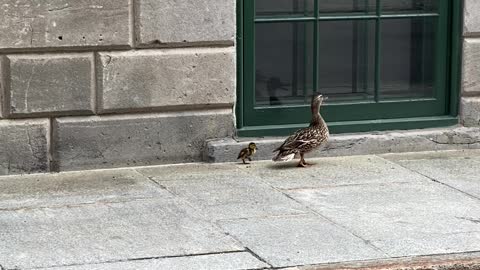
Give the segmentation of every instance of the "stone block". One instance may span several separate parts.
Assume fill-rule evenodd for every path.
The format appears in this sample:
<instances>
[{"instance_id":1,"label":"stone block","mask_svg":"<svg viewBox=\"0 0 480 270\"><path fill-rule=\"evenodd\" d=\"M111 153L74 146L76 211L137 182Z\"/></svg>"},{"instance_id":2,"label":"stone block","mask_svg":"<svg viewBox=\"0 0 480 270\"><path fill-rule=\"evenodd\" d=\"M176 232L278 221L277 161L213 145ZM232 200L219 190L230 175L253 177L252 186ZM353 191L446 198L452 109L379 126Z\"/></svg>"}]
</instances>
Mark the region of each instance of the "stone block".
<instances>
[{"instance_id":1,"label":"stone block","mask_svg":"<svg viewBox=\"0 0 480 270\"><path fill-rule=\"evenodd\" d=\"M10 103L8 107L10 115L51 114L62 115L80 113L85 114L89 114L93 113L92 87L93 77L92 79L93 54L89 53L81 53L77 54L54 54L32 55L12 55L8 56L10 64L10 84L9 95Z\"/></svg>"},{"instance_id":2,"label":"stone block","mask_svg":"<svg viewBox=\"0 0 480 270\"><path fill-rule=\"evenodd\" d=\"M53 138L54 136L54 148L53 152L55 168L62 170L71 170L157 164L201 161L206 139L229 136L233 133L233 114L231 109L219 109L207 111L197 111L140 115L130 115L76 118L59 118L55 120Z\"/></svg>"},{"instance_id":3,"label":"stone block","mask_svg":"<svg viewBox=\"0 0 480 270\"><path fill-rule=\"evenodd\" d=\"M464 95L480 95L480 39L470 38L466 38L464 42L463 68L463 73L462 90Z\"/></svg>"},{"instance_id":4,"label":"stone block","mask_svg":"<svg viewBox=\"0 0 480 270\"><path fill-rule=\"evenodd\" d=\"M470 127L475 126L480 126L480 97L462 97L461 100L460 110L461 122L464 126Z\"/></svg>"},{"instance_id":5,"label":"stone block","mask_svg":"<svg viewBox=\"0 0 480 270\"><path fill-rule=\"evenodd\" d=\"M36 48L51 47L69 47L92 46L128 45L130 40L129 21L129 8L128 0L87 0L71 1L67 0L49 1L17 0L4 0L0 8L0 49Z\"/></svg>"},{"instance_id":6,"label":"stone block","mask_svg":"<svg viewBox=\"0 0 480 270\"><path fill-rule=\"evenodd\" d=\"M98 80L100 104L100 111L124 111L173 106L224 105L231 107L235 99L235 54L233 48L225 48L215 49L206 48L202 49L179 49L155 51L145 50L134 52L119 52L99 53L99 76Z\"/></svg>"},{"instance_id":7,"label":"stone block","mask_svg":"<svg viewBox=\"0 0 480 270\"><path fill-rule=\"evenodd\" d=\"M48 150L48 139L49 121L44 119L37 120L0 120L0 175L13 174L47 172L49 171Z\"/></svg>"},{"instance_id":8,"label":"stone block","mask_svg":"<svg viewBox=\"0 0 480 270\"><path fill-rule=\"evenodd\" d=\"M142 45L160 45L164 43L205 42L226 42L233 44L235 36L236 26L235 22L236 18L235 8L236 4L234 0L210 0L206 1L190 0L185 0L181 1L175 0L138 0L136 7L136 16L135 20L136 28L136 41Z\"/></svg>"},{"instance_id":9,"label":"stone block","mask_svg":"<svg viewBox=\"0 0 480 270\"><path fill-rule=\"evenodd\" d=\"M471 35L480 34L480 1L476 0L465 0L464 13L464 33L467 35Z\"/></svg>"}]
</instances>

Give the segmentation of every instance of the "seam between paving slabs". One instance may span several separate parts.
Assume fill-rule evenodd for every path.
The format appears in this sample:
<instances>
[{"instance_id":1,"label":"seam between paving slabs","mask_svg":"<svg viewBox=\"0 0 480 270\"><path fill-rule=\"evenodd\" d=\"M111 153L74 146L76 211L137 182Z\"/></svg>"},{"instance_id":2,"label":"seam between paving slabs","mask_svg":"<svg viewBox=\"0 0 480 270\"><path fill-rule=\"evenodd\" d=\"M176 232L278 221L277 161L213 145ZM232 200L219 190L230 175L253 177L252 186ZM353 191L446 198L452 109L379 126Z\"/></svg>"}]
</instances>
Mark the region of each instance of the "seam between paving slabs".
<instances>
[{"instance_id":1,"label":"seam between paving slabs","mask_svg":"<svg viewBox=\"0 0 480 270\"><path fill-rule=\"evenodd\" d=\"M433 182L444 186L448 188L461 193L476 200L480 200L480 198L474 195L459 189L441 181L436 179L435 178L415 170L407 167L403 165L387 159L385 159L379 156L379 158L381 158L392 164L399 166L413 173L421 176L426 178L429 182Z\"/></svg>"},{"instance_id":2,"label":"seam between paving slabs","mask_svg":"<svg viewBox=\"0 0 480 270\"><path fill-rule=\"evenodd\" d=\"M260 177L260 181L264 183L269 186L276 191L279 192L289 199L294 201L299 204L303 206L307 209L313 214L318 216L322 218L333 225L339 227L343 229L348 233L357 238L361 240L368 246L379 252L385 256L390 257L390 255L376 246L372 244L369 240L363 238L351 230L347 227L341 224L337 223L331 219L323 215L307 205L302 203L301 201L297 200L282 190L276 187L265 181Z\"/></svg>"},{"instance_id":3,"label":"seam between paving slabs","mask_svg":"<svg viewBox=\"0 0 480 270\"><path fill-rule=\"evenodd\" d=\"M61 267L83 266L94 265L103 265L115 263L131 262L142 261L156 260L163 259L177 258L190 257L195 257L211 255L231 254L234 253L249 253L245 250L239 250L237 251L229 251L217 252L197 253L182 255L155 256L149 257L127 258L128 259L113 260L101 261L89 263L78 263L62 265L52 265L43 267L39 267L29 268L27 269L53 269ZM0 268L2 270L6 270L1 268Z\"/></svg>"}]
</instances>

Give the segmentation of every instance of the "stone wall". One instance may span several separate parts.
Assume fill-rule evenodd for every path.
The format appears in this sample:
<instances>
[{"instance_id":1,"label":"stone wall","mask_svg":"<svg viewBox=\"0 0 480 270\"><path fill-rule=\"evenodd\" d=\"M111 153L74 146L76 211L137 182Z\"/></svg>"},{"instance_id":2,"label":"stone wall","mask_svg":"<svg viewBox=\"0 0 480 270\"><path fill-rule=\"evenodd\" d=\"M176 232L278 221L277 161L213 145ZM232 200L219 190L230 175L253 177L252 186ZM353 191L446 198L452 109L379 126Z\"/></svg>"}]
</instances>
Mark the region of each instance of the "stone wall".
<instances>
[{"instance_id":1,"label":"stone wall","mask_svg":"<svg viewBox=\"0 0 480 270\"><path fill-rule=\"evenodd\" d=\"M236 97L235 20L235 0L65 0L45 1L23 0L3 0L0 12L0 174L46 172L51 171L200 161L207 139L231 136L234 131L233 105Z\"/></svg>"},{"instance_id":2,"label":"stone wall","mask_svg":"<svg viewBox=\"0 0 480 270\"><path fill-rule=\"evenodd\" d=\"M476 0L465 0L464 23L463 65L462 88L460 109L461 123L466 126L480 126L480 1Z\"/></svg>"}]
</instances>

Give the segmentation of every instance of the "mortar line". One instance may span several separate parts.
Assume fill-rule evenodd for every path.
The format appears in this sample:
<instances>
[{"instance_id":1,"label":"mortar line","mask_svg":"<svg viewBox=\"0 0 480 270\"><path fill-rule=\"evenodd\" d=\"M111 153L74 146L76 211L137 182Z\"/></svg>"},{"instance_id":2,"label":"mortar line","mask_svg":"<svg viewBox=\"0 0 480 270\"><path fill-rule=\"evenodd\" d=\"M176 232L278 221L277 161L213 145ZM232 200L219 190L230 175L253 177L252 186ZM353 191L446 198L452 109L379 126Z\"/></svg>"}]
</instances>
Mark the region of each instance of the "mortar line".
<instances>
[{"instance_id":1,"label":"mortar line","mask_svg":"<svg viewBox=\"0 0 480 270\"><path fill-rule=\"evenodd\" d=\"M234 46L234 43L229 41L204 41L206 42L176 43L167 43L163 45L144 45L133 48L129 45L93 46L81 46L49 47L27 48L0 49L0 54L7 54L12 55L21 54L23 55L45 53L60 54L76 53L95 52L109 52L113 51L124 52L132 52L146 50L158 50L181 49L198 48L202 49L209 48L214 49L229 48Z\"/></svg>"},{"instance_id":2,"label":"mortar line","mask_svg":"<svg viewBox=\"0 0 480 270\"><path fill-rule=\"evenodd\" d=\"M279 192L289 199L294 201L299 204L303 206L307 209L312 213L324 219L329 222L333 225L342 228L348 233L361 240L363 243L377 251L386 256L390 256L388 253L382 250L374 245L368 240L363 238L359 235L358 235L347 227L339 223L337 223L331 219L323 215L314 209L298 200L274 186L269 183L265 181L260 177L260 181L264 183L269 186L276 191Z\"/></svg>"},{"instance_id":3,"label":"mortar line","mask_svg":"<svg viewBox=\"0 0 480 270\"><path fill-rule=\"evenodd\" d=\"M146 257L130 258L115 260L110 260L88 263L77 263L62 265L56 265L43 267L39 267L29 268L30 269L53 269L61 267L82 266L94 265L105 264L117 263L126 262L145 261L152 260L165 259L189 257L193 257L213 255L231 254L240 253L244 253L248 251L244 250L228 250L226 251L209 252L199 253L194 253L182 255L176 255L156 256Z\"/></svg>"},{"instance_id":4,"label":"mortar line","mask_svg":"<svg viewBox=\"0 0 480 270\"><path fill-rule=\"evenodd\" d=\"M415 174L417 174L426 178L432 182L442 185L450 189L454 190L470 197L476 200L480 200L480 197L478 197L474 195L459 189L450 185L446 183L441 182L441 181L434 178L430 176L415 170L407 167L401 164L386 160L401 167Z\"/></svg>"}]
</instances>

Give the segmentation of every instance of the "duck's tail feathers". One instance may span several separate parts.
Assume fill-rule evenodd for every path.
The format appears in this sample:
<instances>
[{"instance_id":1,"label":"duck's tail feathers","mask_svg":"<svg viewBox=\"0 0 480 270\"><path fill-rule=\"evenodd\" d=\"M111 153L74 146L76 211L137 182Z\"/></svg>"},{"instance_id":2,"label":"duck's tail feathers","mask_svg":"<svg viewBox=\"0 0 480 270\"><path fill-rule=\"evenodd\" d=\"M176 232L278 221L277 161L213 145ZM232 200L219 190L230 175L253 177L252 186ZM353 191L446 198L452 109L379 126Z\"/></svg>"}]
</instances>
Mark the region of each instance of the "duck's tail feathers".
<instances>
[{"instance_id":1,"label":"duck's tail feathers","mask_svg":"<svg viewBox=\"0 0 480 270\"><path fill-rule=\"evenodd\" d=\"M290 155L283 156L282 153L279 153L279 154L275 156L272 160L276 162L282 161L283 162L291 161L295 156L295 153L289 154Z\"/></svg>"}]
</instances>

